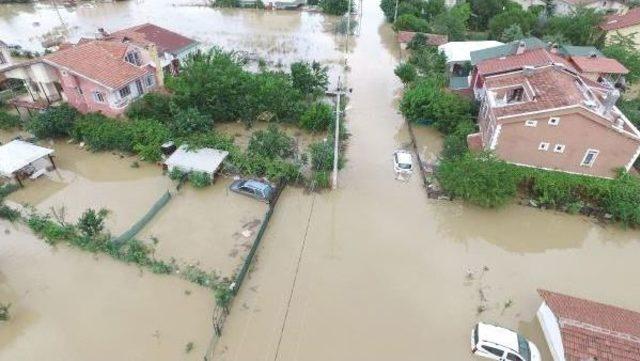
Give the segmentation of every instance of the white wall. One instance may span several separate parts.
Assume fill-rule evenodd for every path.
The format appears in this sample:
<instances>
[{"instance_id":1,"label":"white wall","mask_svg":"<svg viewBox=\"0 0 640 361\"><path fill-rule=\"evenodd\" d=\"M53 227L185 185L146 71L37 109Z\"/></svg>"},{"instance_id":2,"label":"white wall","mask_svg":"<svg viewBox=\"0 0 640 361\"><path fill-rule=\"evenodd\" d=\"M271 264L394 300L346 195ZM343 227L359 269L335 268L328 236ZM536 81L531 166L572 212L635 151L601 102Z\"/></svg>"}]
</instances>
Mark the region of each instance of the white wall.
<instances>
[{"instance_id":1,"label":"white wall","mask_svg":"<svg viewBox=\"0 0 640 361\"><path fill-rule=\"evenodd\" d=\"M551 354L554 361L566 361L564 355L564 350L558 320L546 303L544 301L537 312L537 316L546 339Z\"/></svg>"}]
</instances>

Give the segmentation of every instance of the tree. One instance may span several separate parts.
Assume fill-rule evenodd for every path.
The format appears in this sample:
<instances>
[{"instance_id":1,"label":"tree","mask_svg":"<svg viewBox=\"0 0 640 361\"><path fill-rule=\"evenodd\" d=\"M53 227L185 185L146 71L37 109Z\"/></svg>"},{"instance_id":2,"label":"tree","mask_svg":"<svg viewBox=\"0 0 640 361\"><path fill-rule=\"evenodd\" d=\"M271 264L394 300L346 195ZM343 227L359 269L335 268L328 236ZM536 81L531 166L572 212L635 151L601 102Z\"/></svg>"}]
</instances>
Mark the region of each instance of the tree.
<instances>
[{"instance_id":1,"label":"tree","mask_svg":"<svg viewBox=\"0 0 640 361\"><path fill-rule=\"evenodd\" d=\"M398 17L394 24L394 29L397 31L427 32L431 31L430 30L429 25L427 21L416 16L412 14L403 14Z\"/></svg>"},{"instance_id":2,"label":"tree","mask_svg":"<svg viewBox=\"0 0 640 361\"><path fill-rule=\"evenodd\" d=\"M471 7L471 11L474 15L472 20L472 24L475 30L483 30L487 29L488 24L491 19L502 12L513 8L520 7L519 5L508 0L470 0Z\"/></svg>"},{"instance_id":3,"label":"tree","mask_svg":"<svg viewBox=\"0 0 640 361\"><path fill-rule=\"evenodd\" d=\"M349 1L353 0L320 0L319 5L323 12L327 14L334 15L344 15L348 10L349 5Z\"/></svg>"},{"instance_id":4,"label":"tree","mask_svg":"<svg viewBox=\"0 0 640 361\"><path fill-rule=\"evenodd\" d=\"M446 69L446 59L445 55L437 50L437 48L428 46L422 46L412 51L412 52L409 58L409 63L415 67L421 75L425 76L434 74L435 75L441 75L445 73Z\"/></svg>"},{"instance_id":5,"label":"tree","mask_svg":"<svg viewBox=\"0 0 640 361\"><path fill-rule=\"evenodd\" d=\"M517 190L518 179L511 166L488 153L475 154L467 153L461 157L450 160L443 160L438 168L436 175L443 189L453 196L462 198L480 206L491 208L503 206L515 197Z\"/></svg>"},{"instance_id":6,"label":"tree","mask_svg":"<svg viewBox=\"0 0 640 361\"><path fill-rule=\"evenodd\" d=\"M264 117L267 121L271 116L275 121L292 122L297 122L300 115L303 109L302 105L303 95L293 86L290 75L279 71L264 71L252 76L251 83L251 89L248 94L248 105L249 123L259 117Z\"/></svg>"},{"instance_id":7,"label":"tree","mask_svg":"<svg viewBox=\"0 0 640 361\"><path fill-rule=\"evenodd\" d=\"M293 87L299 91L302 94L306 96L315 97L323 94L327 90L328 80L327 67L324 67L319 63L315 61L310 64L306 62L294 62L290 67Z\"/></svg>"},{"instance_id":8,"label":"tree","mask_svg":"<svg viewBox=\"0 0 640 361\"><path fill-rule=\"evenodd\" d=\"M499 39L503 42L510 42L523 39L525 36L521 27L517 24L514 24L509 27L505 29Z\"/></svg>"},{"instance_id":9,"label":"tree","mask_svg":"<svg viewBox=\"0 0 640 361\"><path fill-rule=\"evenodd\" d=\"M278 158L285 159L291 157L294 152L294 140L276 126L271 124L266 130L260 130L253 133L249 142L248 152L270 159Z\"/></svg>"},{"instance_id":10,"label":"tree","mask_svg":"<svg viewBox=\"0 0 640 361\"><path fill-rule=\"evenodd\" d=\"M505 31L511 27L518 26L521 34L527 34L531 32L538 18L533 13L519 9L513 9L497 15L489 21L488 28L490 37L505 42L516 40L516 38L509 40L502 40L502 36L505 35ZM519 34L514 34L515 28L506 33L509 35L517 35Z\"/></svg>"},{"instance_id":11,"label":"tree","mask_svg":"<svg viewBox=\"0 0 640 361\"><path fill-rule=\"evenodd\" d=\"M178 108L174 106L171 112L173 115L168 125L175 135L185 135L198 132L205 132L213 129L213 122L209 116L203 114L193 107L191 107L184 109Z\"/></svg>"},{"instance_id":12,"label":"tree","mask_svg":"<svg viewBox=\"0 0 640 361\"><path fill-rule=\"evenodd\" d=\"M314 103L303 113L300 119L300 127L312 131L317 132L322 131L326 131L333 122L334 117L334 113L333 108L329 105L322 103Z\"/></svg>"},{"instance_id":13,"label":"tree","mask_svg":"<svg viewBox=\"0 0 640 361\"><path fill-rule=\"evenodd\" d=\"M76 119L79 114L76 110L67 104L65 103L56 107L51 107L35 116L28 124L27 129L36 136L40 138L55 138L64 137L70 135L74 127Z\"/></svg>"},{"instance_id":14,"label":"tree","mask_svg":"<svg viewBox=\"0 0 640 361\"><path fill-rule=\"evenodd\" d=\"M603 13L590 8L577 8L571 15L558 16L550 17L543 35L561 35L568 40L571 44L585 46L598 46L603 43L604 34L603 30L599 27L603 20Z\"/></svg>"},{"instance_id":15,"label":"tree","mask_svg":"<svg viewBox=\"0 0 640 361\"><path fill-rule=\"evenodd\" d=\"M438 15L447 11L447 8L444 0L429 0L423 5L422 12L424 17L427 21L431 21Z\"/></svg>"},{"instance_id":16,"label":"tree","mask_svg":"<svg viewBox=\"0 0 640 361\"><path fill-rule=\"evenodd\" d=\"M104 229L104 222L109 212L105 209L101 209L97 212L93 209L87 209L78 220L77 225L79 231L85 236L91 238L95 237L101 234Z\"/></svg>"},{"instance_id":17,"label":"tree","mask_svg":"<svg viewBox=\"0 0 640 361\"><path fill-rule=\"evenodd\" d=\"M630 71L624 78L630 83L634 83L640 80L640 52L634 47L623 42L619 43L615 43L605 47L603 52L606 56L617 60L625 66Z\"/></svg>"},{"instance_id":18,"label":"tree","mask_svg":"<svg viewBox=\"0 0 640 361\"><path fill-rule=\"evenodd\" d=\"M395 68L394 72L400 79L404 84L409 83L413 81L418 77L416 69L412 64L408 63L401 63Z\"/></svg>"},{"instance_id":19,"label":"tree","mask_svg":"<svg viewBox=\"0 0 640 361\"><path fill-rule=\"evenodd\" d=\"M166 123L170 121L172 112L171 111L172 97L168 95L156 92L150 92L135 101L127 108L126 115L130 118L137 118L141 119L143 118L154 119Z\"/></svg>"},{"instance_id":20,"label":"tree","mask_svg":"<svg viewBox=\"0 0 640 361\"><path fill-rule=\"evenodd\" d=\"M465 3L456 5L447 11L436 16L433 21L432 28L434 32L447 35L450 41L455 41L464 40L467 27L467 22L471 14L470 5Z\"/></svg>"}]
</instances>

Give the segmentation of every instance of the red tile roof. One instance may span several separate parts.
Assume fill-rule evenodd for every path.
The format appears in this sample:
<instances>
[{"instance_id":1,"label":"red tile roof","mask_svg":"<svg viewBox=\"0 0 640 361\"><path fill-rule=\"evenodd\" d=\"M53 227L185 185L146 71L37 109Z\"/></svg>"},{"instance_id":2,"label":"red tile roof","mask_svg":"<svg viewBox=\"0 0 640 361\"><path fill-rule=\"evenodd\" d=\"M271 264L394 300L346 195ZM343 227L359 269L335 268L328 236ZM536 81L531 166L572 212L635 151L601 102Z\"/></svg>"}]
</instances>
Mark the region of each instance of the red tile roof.
<instances>
[{"instance_id":1,"label":"red tile roof","mask_svg":"<svg viewBox=\"0 0 640 361\"><path fill-rule=\"evenodd\" d=\"M630 71L615 59L601 57L589 57L575 56L570 58L575 65L577 70L581 72L588 73L619 74L626 74Z\"/></svg>"},{"instance_id":2,"label":"red tile roof","mask_svg":"<svg viewBox=\"0 0 640 361\"><path fill-rule=\"evenodd\" d=\"M111 35L117 38L127 37L135 41L146 43L151 43L155 44L160 54L167 52L175 55L183 49L196 43L196 41L164 28L148 23L117 31Z\"/></svg>"},{"instance_id":3,"label":"red tile roof","mask_svg":"<svg viewBox=\"0 0 640 361\"><path fill-rule=\"evenodd\" d=\"M599 361L640 361L640 313L625 309L544 290L537 290L540 295L559 321L565 354L565 358L569 361L578 361L595 359Z\"/></svg>"},{"instance_id":4,"label":"red tile roof","mask_svg":"<svg viewBox=\"0 0 640 361\"><path fill-rule=\"evenodd\" d=\"M126 44L96 40L67 48L45 56L43 61L62 67L105 86L113 89L117 89L146 74L146 70L131 64L123 60L126 51L128 47Z\"/></svg>"},{"instance_id":5,"label":"red tile roof","mask_svg":"<svg viewBox=\"0 0 640 361\"><path fill-rule=\"evenodd\" d=\"M436 46L442 45L448 43L448 36L446 35L437 34L421 33L405 31L399 31L397 34L397 41L400 43L407 43L411 41L416 34L423 34L426 38L427 45Z\"/></svg>"},{"instance_id":6,"label":"red tile roof","mask_svg":"<svg viewBox=\"0 0 640 361\"><path fill-rule=\"evenodd\" d=\"M573 68L565 59L542 48L537 48L539 49L528 50L520 54L497 58L490 59L480 62L477 66L478 72L482 75L492 74L520 69L521 69L525 66L532 66L536 67L558 63L562 64L569 69Z\"/></svg>"},{"instance_id":7,"label":"red tile roof","mask_svg":"<svg viewBox=\"0 0 640 361\"><path fill-rule=\"evenodd\" d=\"M610 31L629 27L637 25L640 25L640 8L635 8L630 10L624 14L617 14L611 15L606 17L604 21L600 26L604 31Z\"/></svg>"}]
</instances>

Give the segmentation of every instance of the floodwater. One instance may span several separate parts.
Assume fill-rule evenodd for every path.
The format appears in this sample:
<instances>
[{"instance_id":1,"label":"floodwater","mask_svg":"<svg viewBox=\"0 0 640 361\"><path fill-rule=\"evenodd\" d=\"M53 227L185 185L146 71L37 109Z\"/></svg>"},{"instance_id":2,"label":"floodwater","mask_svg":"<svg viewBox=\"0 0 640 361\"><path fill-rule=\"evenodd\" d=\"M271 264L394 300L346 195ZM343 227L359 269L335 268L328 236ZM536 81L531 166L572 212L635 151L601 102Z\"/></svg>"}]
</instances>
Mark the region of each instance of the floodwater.
<instances>
[{"instance_id":1,"label":"floodwater","mask_svg":"<svg viewBox=\"0 0 640 361\"><path fill-rule=\"evenodd\" d=\"M0 303L10 303L11 321L0 323L0 361L31 360L74 361L94 360L98 361L123 360L200 360L209 343L211 310L214 302L210 290L193 285L176 277L155 275L102 255L96 256L60 245L53 248L24 229L0 220ZM193 342L192 352L186 353L186 345Z\"/></svg>"},{"instance_id":2,"label":"floodwater","mask_svg":"<svg viewBox=\"0 0 640 361\"><path fill-rule=\"evenodd\" d=\"M406 126L396 107L401 85L393 73L399 53L389 26L385 24L376 0L365 1L361 31L349 61L351 68L349 79L353 92L347 117L351 136L347 152L348 164L341 173L339 191L306 196L297 188L284 191L258 253L255 268L236 300L215 353L215 359L230 361L253 360L474 360L469 351L470 330L477 321L496 323L519 331L538 345L545 361L551 358L534 314L541 301L535 289L545 288L640 311L640 283L634 277L640 270L636 255L640 252L640 232L611 226L604 228L588 218L512 205L497 211L427 199L417 173L406 182L396 181L391 168L391 154L396 148L410 148ZM442 140L430 129L415 127L419 150L427 159L442 147Z\"/></svg>"},{"instance_id":3,"label":"floodwater","mask_svg":"<svg viewBox=\"0 0 640 361\"><path fill-rule=\"evenodd\" d=\"M220 277L231 277L240 266L250 248L267 210L267 204L251 198L231 192L229 186L233 180L229 178L217 178L215 184L203 189L195 189L187 183L143 230L137 238L155 243L156 257L166 260L173 258L180 264L198 264L200 268L206 271L215 271Z\"/></svg>"}]
</instances>

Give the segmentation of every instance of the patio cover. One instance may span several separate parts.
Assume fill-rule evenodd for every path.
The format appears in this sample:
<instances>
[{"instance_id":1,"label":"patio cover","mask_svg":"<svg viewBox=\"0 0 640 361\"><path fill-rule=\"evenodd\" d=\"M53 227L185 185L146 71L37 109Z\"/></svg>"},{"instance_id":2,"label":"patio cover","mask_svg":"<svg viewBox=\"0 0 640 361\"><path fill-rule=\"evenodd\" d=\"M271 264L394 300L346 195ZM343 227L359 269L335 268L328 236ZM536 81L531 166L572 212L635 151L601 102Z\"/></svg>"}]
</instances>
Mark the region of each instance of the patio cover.
<instances>
[{"instance_id":1,"label":"patio cover","mask_svg":"<svg viewBox=\"0 0 640 361\"><path fill-rule=\"evenodd\" d=\"M182 145L164 162L171 171L175 167L185 172L195 171L208 173L213 176L229 153L227 151L223 151L210 148L203 148L195 150L188 150L187 145Z\"/></svg>"},{"instance_id":2,"label":"patio cover","mask_svg":"<svg viewBox=\"0 0 640 361\"><path fill-rule=\"evenodd\" d=\"M504 45L503 43L496 41L462 41L460 42L451 42L438 46L438 50L443 53L447 59L447 63L458 62L464 62L471 61L471 52L479 50L482 50L499 46Z\"/></svg>"},{"instance_id":3,"label":"patio cover","mask_svg":"<svg viewBox=\"0 0 640 361\"><path fill-rule=\"evenodd\" d=\"M14 140L6 144L0 146L0 176L11 177L13 173L21 169L37 160L45 157L53 153L54 150L42 147L26 142L19 140Z\"/></svg>"}]
</instances>

